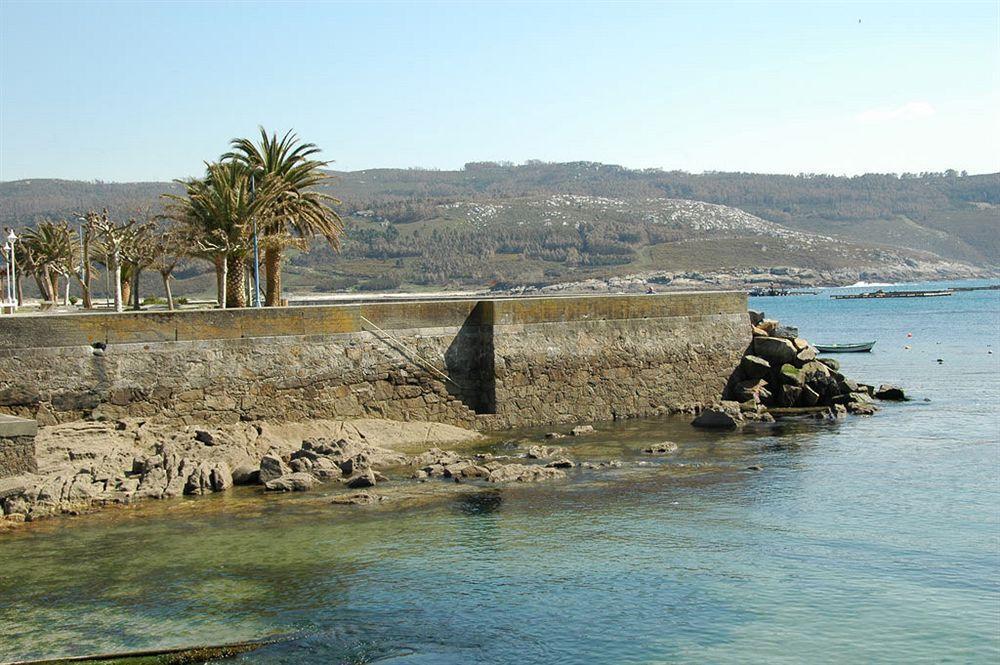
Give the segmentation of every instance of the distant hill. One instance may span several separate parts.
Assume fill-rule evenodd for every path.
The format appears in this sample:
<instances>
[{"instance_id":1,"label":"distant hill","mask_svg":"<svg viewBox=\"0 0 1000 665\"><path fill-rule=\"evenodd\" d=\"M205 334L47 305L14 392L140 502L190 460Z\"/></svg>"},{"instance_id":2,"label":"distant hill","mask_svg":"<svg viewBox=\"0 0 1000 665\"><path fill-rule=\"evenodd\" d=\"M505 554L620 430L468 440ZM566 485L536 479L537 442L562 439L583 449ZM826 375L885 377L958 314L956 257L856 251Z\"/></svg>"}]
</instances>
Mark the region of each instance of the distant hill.
<instances>
[{"instance_id":1,"label":"distant hill","mask_svg":"<svg viewBox=\"0 0 1000 665\"><path fill-rule=\"evenodd\" d=\"M922 175L800 176L733 173L694 174L634 169L588 162L554 164L531 162L523 165L472 163L460 171L381 169L334 173L330 191L341 199L348 230L342 254L336 256L322 246L292 257L287 280L290 287L307 290L390 289L403 284L416 287L479 286L495 283L544 283L656 270L721 270L759 266L792 266L818 270L877 269L880 264L945 259L994 268L1000 264L1000 174L966 176L952 171ZM122 218L159 209L158 194L177 189L172 183L90 183L56 180L0 182L0 225L30 225L40 219L67 217L73 212L106 207ZM194 290L208 285L203 266L193 265L183 273Z\"/></svg>"}]
</instances>

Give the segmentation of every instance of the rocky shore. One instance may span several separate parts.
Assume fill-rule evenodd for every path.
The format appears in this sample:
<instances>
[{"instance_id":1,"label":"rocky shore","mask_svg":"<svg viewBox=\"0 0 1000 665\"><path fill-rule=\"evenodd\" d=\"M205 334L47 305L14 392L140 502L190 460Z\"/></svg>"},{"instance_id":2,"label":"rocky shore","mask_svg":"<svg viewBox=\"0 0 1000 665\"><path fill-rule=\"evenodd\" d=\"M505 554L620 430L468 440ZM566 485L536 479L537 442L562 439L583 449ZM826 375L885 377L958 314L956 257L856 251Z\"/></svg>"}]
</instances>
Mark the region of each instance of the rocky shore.
<instances>
[{"instance_id":1,"label":"rocky shore","mask_svg":"<svg viewBox=\"0 0 1000 665\"><path fill-rule=\"evenodd\" d=\"M383 498L371 490L388 481L498 484L534 482L564 478L568 469L620 468L623 461L575 459L570 447L534 444L508 451L484 452L485 437L477 432L439 423L371 419L286 422L257 421L215 426L180 426L162 420L133 418L117 420L76 421L41 428L36 439L37 471L0 480L0 528L61 514L78 514L116 505L129 505L139 501L224 492L237 485L254 486L261 492L300 492L324 485L339 492L330 500L333 505L378 503ZM845 377L836 360L817 357L816 349L798 335L798 330L750 311L751 342L716 403L698 407L693 425L702 428L736 429L752 423L772 423L776 418L805 417L835 420L848 414L871 415L876 411L875 399L904 400L907 396L896 386L873 387ZM583 424L564 432L549 432L544 438L586 437L595 433L594 426ZM640 451L642 455L669 456L677 450L677 443L664 441Z\"/></svg>"},{"instance_id":2,"label":"rocky shore","mask_svg":"<svg viewBox=\"0 0 1000 665\"><path fill-rule=\"evenodd\" d=\"M777 288L794 289L849 286L860 282L875 283L896 283L987 278L998 277L997 271L950 261L908 261L895 264L884 264L876 268L862 269L817 270L793 267L765 267L711 271L651 271L621 276L560 283L542 286L526 286L509 289L503 292L512 295L645 293L650 289L657 291L710 289L743 290L773 286Z\"/></svg>"},{"instance_id":3,"label":"rocky shore","mask_svg":"<svg viewBox=\"0 0 1000 665\"><path fill-rule=\"evenodd\" d=\"M509 455L461 452L438 447L474 448L485 438L479 433L443 424L379 420L317 421L294 423L263 422L207 428L175 426L138 419L109 422L77 422L42 428L36 443L39 455L39 471L0 480L0 528L62 514L76 515L111 506L132 504L140 501L224 492L237 485L254 485L264 492L298 492L324 485L345 490L330 501L334 504L369 504L382 499L370 489L390 480L417 482L444 481L455 483L474 481L491 484L535 482L565 477L565 469L576 467L595 468L621 466L617 462L577 463L561 447L536 445ZM589 425L551 436L582 436L595 431Z\"/></svg>"},{"instance_id":4,"label":"rocky shore","mask_svg":"<svg viewBox=\"0 0 1000 665\"><path fill-rule=\"evenodd\" d=\"M878 387L858 382L842 375L837 359L818 357L817 350L806 340L800 337L797 328L766 318L762 312L749 311L752 330L752 342L729 379L719 404L705 408L693 422L696 427L732 429L751 422L773 422L775 418L804 417L833 420L844 417L848 414L873 415L878 408L874 400L903 401L908 399L901 387L884 384Z\"/></svg>"}]
</instances>

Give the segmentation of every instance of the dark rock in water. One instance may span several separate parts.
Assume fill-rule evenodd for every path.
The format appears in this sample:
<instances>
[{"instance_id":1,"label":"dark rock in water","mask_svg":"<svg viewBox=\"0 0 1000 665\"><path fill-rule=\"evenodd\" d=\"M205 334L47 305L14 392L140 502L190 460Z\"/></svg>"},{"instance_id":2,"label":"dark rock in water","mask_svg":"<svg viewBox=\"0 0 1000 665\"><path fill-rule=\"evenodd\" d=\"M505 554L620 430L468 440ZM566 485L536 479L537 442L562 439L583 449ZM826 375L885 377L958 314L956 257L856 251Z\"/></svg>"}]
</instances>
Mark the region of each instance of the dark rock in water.
<instances>
[{"instance_id":1,"label":"dark rock in water","mask_svg":"<svg viewBox=\"0 0 1000 665\"><path fill-rule=\"evenodd\" d=\"M752 471L762 471L763 467L759 465L751 465L746 468L747 470Z\"/></svg>"},{"instance_id":2,"label":"dark rock in water","mask_svg":"<svg viewBox=\"0 0 1000 665\"><path fill-rule=\"evenodd\" d=\"M770 373L771 367L770 363L763 358L752 355L745 355L741 361L740 368L745 376L749 379L761 379L766 377Z\"/></svg>"},{"instance_id":3,"label":"dark rock in water","mask_svg":"<svg viewBox=\"0 0 1000 665\"><path fill-rule=\"evenodd\" d=\"M570 434L573 436L580 436L590 434L595 432L594 426L590 425L580 425L582 426L577 426L571 429Z\"/></svg>"},{"instance_id":4,"label":"dark rock in water","mask_svg":"<svg viewBox=\"0 0 1000 665\"><path fill-rule=\"evenodd\" d=\"M801 406L810 407L817 405L820 399L820 396L811 386L804 385L799 400Z\"/></svg>"},{"instance_id":5,"label":"dark rock in water","mask_svg":"<svg viewBox=\"0 0 1000 665\"><path fill-rule=\"evenodd\" d=\"M754 337L752 344L754 355L761 357L768 361L773 366L776 364L790 363L795 360L798 352L792 342L787 339L772 337Z\"/></svg>"},{"instance_id":6,"label":"dark rock in water","mask_svg":"<svg viewBox=\"0 0 1000 665\"><path fill-rule=\"evenodd\" d=\"M675 452L678 448L677 443L667 441L648 447L642 450L643 453L653 455L666 455Z\"/></svg>"},{"instance_id":7,"label":"dark rock in water","mask_svg":"<svg viewBox=\"0 0 1000 665\"><path fill-rule=\"evenodd\" d=\"M351 479L346 483L348 488L355 489L360 489L375 486L376 482L376 477L371 469L366 469L365 471Z\"/></svg>"},{"instance_id":8,"label":"dark rock in water","mask_svg":"<svg viewBox=\"0 0 1000 665\"><path fill-rule=\"evenodd\" d=\"M845 405L847 411L856 415L874 415L878 408L874 405L869 403L855 402L849 402Z\"/></svg>"},{"instance_id":9,"label":"dark rock in water","mask_svg":"<svg viewBox=\"0 0 1000 665\"><path fill-rule=\"evenodd\" d=\"M907 398L903 390L899 386L887 384L882 384L875 392L874 396L879 399L889 401L905 401Z\"/></svg>"},{"instance_id":10,"label":"dark rock in water","mask_svg":"<svg viewBox=\"0 0 1000 665\"><path fill-rule=\"evenodd\" d=\"M571 460L564 458L560 458L562 459L555 460L548 463L545 466L549 468L573 468L576 464ZM488 475L488 469L485 475Z\"/></svg>"},{"instance_id":11,"label":"dark rock in water","mask_svg":"<svg viewBox=\"0 0 1000 665\"><path fill-rule=\"evenodd\" d=\"M202 430L197 430L195 433L195 440L196 440L206 445L211 446L215 445L215 437L210 432Z\"/></svg>"},{"instance_id":12,"label":"dark rock in water","mask_svg":"<svg viewBox=\"0 0 1000 665\"><path fill-rule=\"evenodd\" d=\"M757 326L763 321L765 316L763 312L758 312L753 310L749 310L748 313L751 326Z\"/></svg>"},{"instance_id":13,"label":"dark rock in water","mask_svg":"<svg viewBox=\"0 0 1000 665\"><path fill-rule=\"evenodd\" d=\"M234 485L255 485L260 483L259 476L259 469L251 467L247 465L241 465L232 470L232 476Z\"/></svg>"},{"instance_id":14,"label":"dark rock in water","mask_svg":"<svg viewBox=\"0 0 1000 665\"><path fill-rule=\"evenodd\" d=\"M549 432L545 434L545 439L556 439L565 438L566 435L558 432Z\"/></svg>"},{"instance_id":15,"label":"dark rock in water","mask_svg":"<svg viewBox=\"0 0 1000 665\"><path fill-rule=\"evenodd\" d=\"M723 402L721 406L707 408L698 415L691 424L696 427L711 429L735 429L744 422L744 418L740 410L738 403L732 402Z\"/></svg>"},{"instance_id":16,"label":"dark rock in water","mask_svg":"<svg viewBox=\"0 0 1000 665\"><path fill-rule=\"evenodd\" d=\"M830 370L839 372L840 368L840 364L839 361L833 358L828 358L822 357L817 359L817 361L827 366Z\"/></svg>"},{"instance_id":17,"label":"dark rock in water","mask_svg":"<svg viewBox=\"0 0 1000 665\"><path fill-rule=\"evenodd\" d=\"M783 385L779 394L779 402L786 407L794 407L798 402L803 390L802 386L794 385Z\"/></svg>"}]
</instances>

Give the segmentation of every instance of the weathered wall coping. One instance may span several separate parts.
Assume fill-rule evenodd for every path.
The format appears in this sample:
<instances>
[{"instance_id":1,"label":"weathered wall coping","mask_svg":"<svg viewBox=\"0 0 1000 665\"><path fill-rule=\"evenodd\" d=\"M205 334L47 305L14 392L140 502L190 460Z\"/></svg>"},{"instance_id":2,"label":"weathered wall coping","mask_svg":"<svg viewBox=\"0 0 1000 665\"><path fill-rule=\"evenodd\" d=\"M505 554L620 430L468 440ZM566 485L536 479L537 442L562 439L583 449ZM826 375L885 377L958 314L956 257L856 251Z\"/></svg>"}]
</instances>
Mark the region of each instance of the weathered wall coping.
<instances>
[{"instance_id":1,"label":"weathered wall coping","mask_svg":"<svg viewBox=\"0 0 1000 665\"><path fill-rule=\"evenodd\" d=\"M323 335L358 332L371 329L371 324L386 330L426 328L450 328L474 325L509 325L577 321L626 320L720 314L738 314L746 312L746 295L741 292L680 292L676 293L644 295L578 296L452 300L433 300L255 309L193 310L166 312L85 313L65 315L20 315L0 319L0 350L92 345L97 342L110 344Z\"/></svg>"},{"instance_id":2,"label":"weathered wall coping","mask_svg":"<svg viewBox=\"0 0 1000 665\"><path fill-rule=\"evenodd\" d=\"M38 426L36 420L22 418L4 414L0 414L0 438L9 438L27 436L34 437L37 433Z\"/></svg>"}]
</instances>

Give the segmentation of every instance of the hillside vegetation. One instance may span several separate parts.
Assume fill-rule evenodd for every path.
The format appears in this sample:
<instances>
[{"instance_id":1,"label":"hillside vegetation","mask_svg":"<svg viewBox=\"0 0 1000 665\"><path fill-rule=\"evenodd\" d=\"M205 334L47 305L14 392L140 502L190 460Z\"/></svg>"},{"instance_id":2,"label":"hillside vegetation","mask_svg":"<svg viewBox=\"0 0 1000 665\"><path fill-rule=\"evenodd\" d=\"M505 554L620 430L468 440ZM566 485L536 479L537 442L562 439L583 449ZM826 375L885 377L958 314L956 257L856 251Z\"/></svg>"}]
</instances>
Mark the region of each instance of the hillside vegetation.
<instances>
[{"instance_id":1,"label":"hillside vegetation","mask_svg":"<svg viewBox=\"0 0 1000 665\"><path fill-rule=\"evenodd\" d=\"M520 166L473 162L460 171L382 169L336 173L331 186L348 225L343 250L338 256L322 245L292 257L285 283L298 290L391 289L403 285L425 287L544 283L656 270L723 270L762 266L793 266L817 270L868 269L941 257L990 267L1000 266L1000 174L967 176L953 172L920 175L800 176L729 173L696 174L632 169L594 163L550 164L531 162ZM119 217L154 213L160 205L158 195L175 187L170 183L87 183L51 179L0 183L0 224L29 225L41 219L67 217L71 212L106 207ZM206 267L195 264L182 271L190 291L207 285Z\"/></svg>"}]
</instances>

